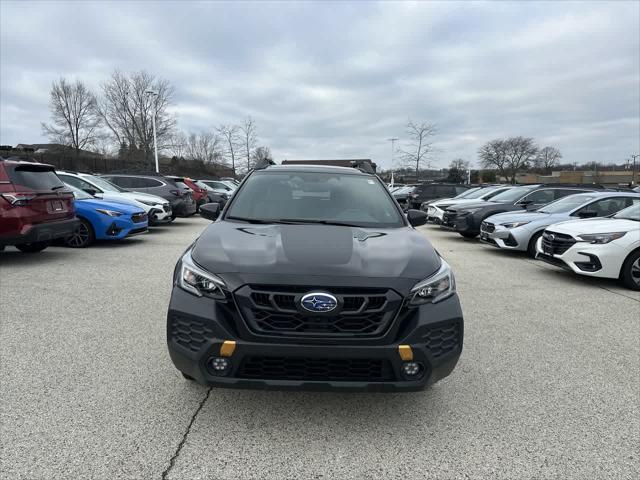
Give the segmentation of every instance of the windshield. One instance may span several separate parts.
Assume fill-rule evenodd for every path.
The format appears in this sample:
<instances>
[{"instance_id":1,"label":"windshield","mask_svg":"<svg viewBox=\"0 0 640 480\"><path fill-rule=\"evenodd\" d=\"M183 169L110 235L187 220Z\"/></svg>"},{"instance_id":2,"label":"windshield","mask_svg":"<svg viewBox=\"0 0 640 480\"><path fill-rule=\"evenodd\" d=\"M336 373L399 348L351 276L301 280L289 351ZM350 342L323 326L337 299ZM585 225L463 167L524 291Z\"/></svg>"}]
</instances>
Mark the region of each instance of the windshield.
<instances>
[{"instance_id":1,"label":"windshield","mask_svg":"<svg viewBox=\"0 0 640 480\"><path fill-rule=\"evenodd\" d=\"M595 195L589 194L578 194L568 196L551 203L538 210L538 212L551 214L558 213L564 213L569 212L599 197Z\"/></svg>"},{"instance_id":2,"label":"windshield","mask_svg":"<svg viewBox=\"0 0 640 480\"><path fill-rule=\"evenodd\" d=\"M613 218L618 219L623 219L632 220L640 222L640 203L636 203L636 204L626 208L622 210L613 216Z\"/></svg>"},{"instance_id":3,"label":"windshield","mask_svg":"<svg viewBox=\"0 0 640 480\"><path fill-rule=\"evenodd\" d=\"M503 192L490 199L491 202L502 202L506 203L513 202L519 199L539 186L535 185L531 186L516 187Z\"/></svg>"},{"instance_id":4,"label":"windshield","mask_svg":"<svg viewBox=\"0 0 640 480\"><path fill-rule=\"evenodd\" d=\"M97 186L103 191L118 192L127 192L123 189L102 178L87 174L84 174L80 176Z\"/></svg>"},{"instance_id":5,"label":"windshield","mask_svg":"<svg viewBox=\"0 0 640 480\"><path fill-rule=\"evenodd\" d=\"M73 193L76 200L92 199L94 197L82 190L74 186L69 184L65 184Z\"/></svg>"},{"instance_id":6,"label":"windshield","mask_svg":"<svg viewBox=\"0 0 640 480\"><path fill-rule=\"evenodd\" d=\"M276 172L258 172L251 175L245 182L228 210L226 218L257 221L268 223L280 220L310 222L333 222L365 227L401 227L405 224L394 203L377 177L340 173Z\"/></svg>"},{"instance_id":7,"label":"windshield","mask_svg":"<svg viewBox=\"0 0 640 480\"><path fill-rule=\"evenodd\" d=\"M456 199L469 198L476 198L471 195L475 194L478 191L483 190L479 187L475 187L465 191L454 197L452 197Z\"/></svg>"},{"instance_id":8,"label":"windshield","mask_svg":"<svg viewBox=\"0 0 640 480\"><path fill-rule=\"evenodd\" d=\"M465 197L467 199L472 199L483 198L496 190L497 186L496 188L492 187L487 187L489 188L481 188L477 191L473 192L474 193L470 195Z\"/></svg>"}]
</instances>

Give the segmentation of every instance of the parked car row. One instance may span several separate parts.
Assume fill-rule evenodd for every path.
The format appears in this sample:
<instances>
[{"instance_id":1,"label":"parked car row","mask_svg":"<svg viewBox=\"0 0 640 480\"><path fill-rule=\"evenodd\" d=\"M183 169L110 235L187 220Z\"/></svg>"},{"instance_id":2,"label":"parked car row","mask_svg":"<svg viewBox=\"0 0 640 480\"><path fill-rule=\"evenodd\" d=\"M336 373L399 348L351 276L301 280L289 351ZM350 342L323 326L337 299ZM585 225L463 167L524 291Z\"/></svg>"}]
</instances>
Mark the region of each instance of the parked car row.
<instances>
[{"instance_id":1,"label":"parked car row","mask_svg":"<svg viewBox=\"0 0 640 480\"><path fill-rule=\"evenodd\" d=\"M525 252L530 256L582 275L597 277L619 279L629 288L640 290L640 194L632 190L616 191L597 186L549 184L541 185L486 187L467 194L477 198L471 200L461 197L424 203L421 208L428 214L428 221L468 238L474 238L479 235L482 242L500 249Z\"/></svg>"},{"instance_id":2,"label":"parked car row","mask_svg":"<svg viewBox=\"0 0 640 480\"><path fill-rule=\"evenodd\" d=\"M10 244L24 252L39 252L53 242L58 241L75 248L87 247L97 240L118 240L146 232L148 227L170 223L177 217L191 216L204 204L214 202L224 206L237 184L225 181L226 188L224 192L206 189L203 183L211 180L194 180L187 177L153 175L95 175L80 172L56 171L51 165L0 158L0 250Z\"/></svg>"}]
</instances>

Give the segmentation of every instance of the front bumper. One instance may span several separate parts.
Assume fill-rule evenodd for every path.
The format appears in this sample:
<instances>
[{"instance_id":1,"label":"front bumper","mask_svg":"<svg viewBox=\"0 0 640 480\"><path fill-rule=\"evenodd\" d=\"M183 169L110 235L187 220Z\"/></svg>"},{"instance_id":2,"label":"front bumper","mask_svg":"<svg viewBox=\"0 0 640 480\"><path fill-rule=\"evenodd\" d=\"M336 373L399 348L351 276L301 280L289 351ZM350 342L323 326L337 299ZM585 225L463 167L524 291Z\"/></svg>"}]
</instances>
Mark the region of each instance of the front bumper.
<instances>
[{"instance_id":1,"label":"front bumper","mask_svg":"<svg viewBox=\"0 0 640 480\"><path fill-rule=\"evenodd\" d=\"M500 225L489 224L482 222L480 230L480 240L484 243L503 249L521 251L526 251L532 234L533 233L521 227L517 228L507 229Z\"/></svg>"},{"instance_id":2,"label":"front bumper","mask_svg":"<svg viewBox=\"0 0 640 480\"><path fill-rule=\"evenodd\" d=\"M121 240L127 237L138 235L148 231L148 221L134 222L125 215L119 217L99 219L101 220L100 228L94 223L95 234L97 239L104 240Z\"/></svg>"},{"instance_id":3,"label":"front bumper","mask_svg":"<svg viewBox=\"0 0 640 480\"><path fill-rule=\"evenodd\" d=\"M428 215L427 221L431 223L439 224L443 223L442 222L444 211L439 208L432 206L428 206L426 209L427 217Z\"/></svg>"},{"instance_id":4,"label":"front bumper","mask_svg":"<svg viewBox=\"0 0 640 480\"><path fill-rule=\"evenodd\" d=\"M213 300L194 296L174 286L167 318L167 339L170 356L176 368L204 384L236 388L369 391L418 391L449 375L456 365L462 351L463 331L463 319L458 297L454 296L435 305L430 304L415 308L409 317L398 317L393 321L403 321L394 338L360 339L321 342L317 340L307 343L302 338L244 335L246 325L233 303L222 304ZM210 368L210 358L219 356L222 343L228 340L236 341L236 349L229 359L231 366L226 376L215 375ZM413 361L423 365L423 373L418 379L408 379L402 372L403 361L399 354L398 345L410 345L413 352ZM359 369L370 368L371 376L347 378L345 372L335 372L335 365L357 364ZM249 370L247 365L254 365L257 357L268 366L259 372ZM298 374L292 376L284 366L287 362L296 364ZM326 364L334 365L333 374L322 374ZM377 366L383 366L384 373L380 373Z\"/></svg>"},{"instance_id":5,"label":"front bumper","mask_svg":"<svg viewBox=\"0 0 640 480\"><path fill-rule=\"evenodd\" d=\"M563 253L559 254L544 252L542 246L542 238L536 244L537 258L550 264L581 275L602 278L618 279L620 275L621 269L628 252L613 242L606 244L593 244L585 242L580 242L576 243Z\"/></svg>"},{"instance_id":6,"label":"front bumper","mask_svg":"<svg viewBox=\"0 0 640 480\"><path fill-rule=\"evenodd\" d=\"M442 228L455 231L459 233L472 234L479 234L480 230L478 222L475 221L474 215L470 213L466 214L460 214L456 212L445 211L443 215L441 226Z\"/></svg>"},{"instance_id":7,"label":"front bumper","mask_svg":"<svg viewBox=\"0 0 640 480\"><path fill-rule=\"evenodd\" d=\"M15 245L56 240L54 239L64 238L72 234L81 222L75 217L70 219L52 222L47 222L38 224L34 224L22 230L21 234L15 235L10 235L0 236L0 246Z\"/></svg>"},{"instance_id":8,"label":"front bumper","mask_svg":"<svg viewBox=\"0 0 640 480\"><path fill-rule=\"evenodd\" d=\"M150 226L155 225L165 224L171 222L173 213L170 205L165 208L161 205L155 205L148 213Z\"/></svg>"}]
</instances>

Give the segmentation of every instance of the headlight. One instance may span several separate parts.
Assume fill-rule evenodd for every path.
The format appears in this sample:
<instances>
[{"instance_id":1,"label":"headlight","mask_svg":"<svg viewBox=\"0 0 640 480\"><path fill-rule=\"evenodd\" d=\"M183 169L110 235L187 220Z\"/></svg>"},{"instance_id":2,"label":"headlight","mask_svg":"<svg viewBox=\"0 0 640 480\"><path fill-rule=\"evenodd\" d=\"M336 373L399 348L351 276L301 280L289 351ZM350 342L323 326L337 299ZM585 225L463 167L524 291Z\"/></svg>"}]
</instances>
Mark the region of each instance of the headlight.
<instances>
[{"instance_id":1,"label":"headlight","mask_svg":"<svg viewBox=\"0 0 640 480\"><path fill-rule=\"evenodd\" d=\"M475 208L467 209L459 211L459 215L465 215L472 214L480 210L485 207L479 207Z\"/></svg>"},{"instance_id":2,"label":"headlight","mask_svg":"<svg viewBox=\"0 0 640 480\"><path fill-rule=\"evenodd\" d=\"M590 234L582 234L577 236L578 240L595 244L606 244L612 241L620 238L624 236L627 232L612 232L614 233Z\"/></svg>"},{"instance_id":3,"label":"headlight","mask_svg":"<svg viewBox=\"0 0 640 480\"><path fill-rule=\"evenodd\" d=\"M191 256L191 249L184 254L181 260L181 263L177 285L184 290L199 297L205 296L216 299L224 299L226 296L223 290L226 286L222 279L196 265Z\"/></svg>"},{"instance_id":4,"label":"headlight","mask_svg":"<svg viewBox=\"0 0 640 480\"><path fill-rule=\"evenodd\" d=\"M501 224L504 227L508 229L516 228L527 224L531 222L529 221L522 221L520 222L513 222Z\"/></svg>"},{"instance_id":5,"label":"headlight","mask_svg":"<svg viewBox=\"0 0 640 480\"><path fill-rule=\"evenodd\" d=\"M108 216L113 217L117 217L122 215L122 213L120 212L115 211L106 209L96 209L96 211Z\"/></svg>"},{"instance_id":6,"label":"headlight","mask_svg":"<svg viewBox=\"0 0 640 480\"><path fill-rule=\"evenodd\" d=\"M427 303L436 303L449 297L456 292L455 279L450 267L447 262L441 259L441 265L438 271L430 277L420 282L413 287L410 293L410 304L415 305L419 305Z\"/></svg>"}]
</instances>

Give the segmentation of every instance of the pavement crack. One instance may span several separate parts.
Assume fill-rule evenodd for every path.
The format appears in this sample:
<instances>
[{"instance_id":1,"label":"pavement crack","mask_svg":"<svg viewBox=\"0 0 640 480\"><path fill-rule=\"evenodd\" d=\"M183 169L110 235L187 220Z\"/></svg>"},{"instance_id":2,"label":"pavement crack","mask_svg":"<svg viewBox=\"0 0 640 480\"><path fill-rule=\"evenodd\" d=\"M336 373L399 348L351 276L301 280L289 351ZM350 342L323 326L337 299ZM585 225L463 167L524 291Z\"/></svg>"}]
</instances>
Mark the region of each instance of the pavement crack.
<instances>
[{"instance_id":1,"label":"pavement crack","mask_svg":"<svg viewBox=\"0 0 640 480\"><path fill-rule=\"evenodd\" d=\"M166 480L169 474L173 468L189 435L191 429L198 415L204 406L206 402L209 398L213 387L209 387L204 397L193 414L185 432L175 451L170 460L169 464L166 469L162 472L161 479Z\"/></svg>"}]
</instances>

